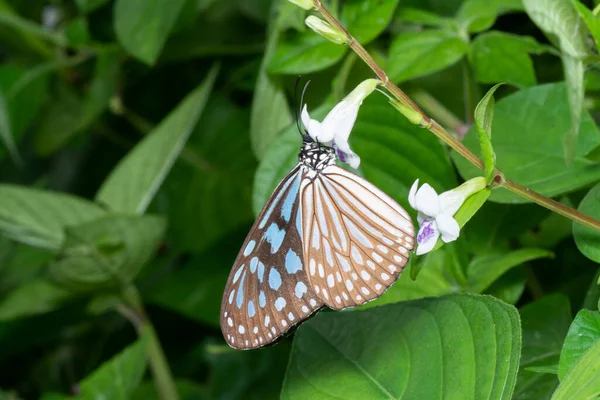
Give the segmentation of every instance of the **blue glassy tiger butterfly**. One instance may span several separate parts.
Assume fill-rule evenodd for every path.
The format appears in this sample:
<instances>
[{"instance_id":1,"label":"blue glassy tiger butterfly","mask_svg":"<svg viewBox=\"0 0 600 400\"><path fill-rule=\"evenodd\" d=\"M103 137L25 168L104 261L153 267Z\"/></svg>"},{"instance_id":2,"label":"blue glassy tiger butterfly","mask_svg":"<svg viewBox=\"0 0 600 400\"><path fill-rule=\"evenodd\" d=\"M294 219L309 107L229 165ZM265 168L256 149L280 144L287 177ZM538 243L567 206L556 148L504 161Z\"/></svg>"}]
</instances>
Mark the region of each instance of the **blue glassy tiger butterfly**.
<instances>
[{"instance_id":1,"label":"blue glassy tiger butterfly","mask_svg":"<svg viewBox=\"0 0 600 400\"><path fill-rule=\"evenodd\" d=\"M308 133L301 131L303 142L299 155L299 162L278 185L257 218L244 242L231 270L222 300L220 324L224 338L231 347L238 349L254 349L273 343L292 328L324 306L338 310L363 304L381 296L399 276L406 264L414 243L414 229L408 213L390 197L361 177L335 165L336 155L334 148L315 142Z\"/></svg>"}]
</instances>

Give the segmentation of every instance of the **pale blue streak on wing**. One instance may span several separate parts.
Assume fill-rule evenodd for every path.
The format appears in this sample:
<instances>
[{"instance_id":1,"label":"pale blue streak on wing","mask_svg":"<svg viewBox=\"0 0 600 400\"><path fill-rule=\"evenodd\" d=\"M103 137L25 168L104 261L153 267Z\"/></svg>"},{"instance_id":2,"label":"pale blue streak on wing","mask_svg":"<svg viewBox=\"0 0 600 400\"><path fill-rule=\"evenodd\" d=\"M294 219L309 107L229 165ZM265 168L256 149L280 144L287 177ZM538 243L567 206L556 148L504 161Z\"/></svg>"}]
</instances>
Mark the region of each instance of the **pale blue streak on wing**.
<instances>
[{"instance_id":1,"label":"pale blue streak on wing","mask_svg":"<svg viewBox=\"0 0 600 400\"><path fill-rule=\"evenodd\" d=\"M248 316L253 318L256 313L256 311L254 303L251 299L248 303Z\"/></svg>"},{"instance_id":2,"label":"pale blue streak on wing","mask_svg":"<svg viewBox=\"0 0 600 400\"><path fill-rule=\"evenodd\" d=\"M281 278L281 276L277 270L274 267L270 269L269 276L269 286L274 290L278 290L282 283Z\"/></svg>"},{"instance_id":3,"label":"pale blue streak on wing","mask_svg":"<svg viewBox=\"0 0 600 400\"><path fill-rule=\"evenodd\" d=\"M257 257L253 257L250 262L250 272L253 273L256 271L258 263L259 262Z\"/></svg>"},{"instance_id":4,"label":"pale blue streak on wing","mask_svg":"<svg viewBox=\"0 0 600 400\"><path fill-rule=\"evenodd\" d=\"M307 291L307 287L303 282L299 281L300 282L297 282L295 289L295 293L298 298L302 298L303 294L305 294Z\"/></svg>"},{"instance_id":5,"label":"pale blue streak on wing","mask_svg":"<svg viewBox=\"0 0 600 400\"><path fill-rule=\"evenodd\" d=\"M278 251L282 243L286 233L286 229L280 229L274 221L265 232L264 236L267 242L271 244L271 253L274 254Z\"/></svg>"},{"instance_id":6,"label":"pale blue streak on wing","mask_svg":"<svg viewBox=\"0 0 600 400\"><path fill-rule=\"evenodd\" d=\"M258 265L258 273L257 271L258 278L261 284L263 281L265 265L261 262L259 260Z\"/></svg>"},{"instance_id":7,"label":"pale blue streak on wing","mask_svg":"<svg viewBox=\"0 0 600 400\"><path fill-rule=\"evenodd\" d=\"M237 294L236 299L236 304L237 308L241 308L242 304L244 300L244 282L246 274L246 271L244 271L241 277Z\"/></svg>"},{"instance_id":8,"label":"pale blue streak on wing","mask_svg":"<svg viewBox=\"0 0 600 400\"><path fill-rule=\"evenodd\" d=\"M286 255L285 263L285 267L288 273L290 274L294 274L301 270L303 267L302 263L298 255L291 249L289 249L287 254Z\"/></svg>"},{"instance_id":9,"label":"pale blue streak on wing","mask_svg":"<svg viewBox=\"0 0 600 400\"><path fill-rule=\"evenodd\" d=\"M264 292L262 291L260 291L259 298L259 304L261 308L264 308L266 305L266 297Z\"/></svg>"},{"instance_id":10,"label":"pale blue streak on wing","mask_svg":"<svg viewBox=\"0 0 600 400\"><path fill-rule=\"evenodd\" d=\"M295 176L293 183L284 201L281 211L281 215L285 222L289 222L291 217L292 210L294 203L298 198L298 193L300 185L300 175L298 172Z\"/></svg>"},{"instance_id":11,"label":"pale blue streak on wing","mask_svg":"<svg viewBox=\"0 0 600 400\"><path fill-rule=\"evenodd\" d=\"M299 170L296 174L290 175L286 181L281 184L282 185L276 197L264 215L260 222L259 227L261 229L263 229L270 217L272 213L274 208L279 202L284 193L289 186L299 174Z\"/></svg>"}]
</instances>

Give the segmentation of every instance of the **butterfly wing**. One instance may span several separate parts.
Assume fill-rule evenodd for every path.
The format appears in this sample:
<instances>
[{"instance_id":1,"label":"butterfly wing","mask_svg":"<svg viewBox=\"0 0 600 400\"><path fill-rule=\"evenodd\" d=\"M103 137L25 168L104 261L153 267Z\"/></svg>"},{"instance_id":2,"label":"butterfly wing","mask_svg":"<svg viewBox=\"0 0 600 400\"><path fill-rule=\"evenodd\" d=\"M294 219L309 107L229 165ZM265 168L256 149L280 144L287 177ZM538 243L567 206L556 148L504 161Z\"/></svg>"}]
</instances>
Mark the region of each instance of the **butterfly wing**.
<instances>
[{"instance_id":1,"label":"butterfly wing","mask_svg":"<svg viewBox=\"0 0 600 400\"><path fill-rule=\"evenodd\" d=\"M299 194L304 168L299 165L284 178L275 190L253 225L235 261L227 282L222 301L221 314L221 328L225 339L230 346L239 349L249 349L261 347L274 341L296 324L303 320L323 305L310 286L305 272L301 238L301 206L299 200Z\"/></svg>"},{"instance_id":2,"label":"butterfly wing","mask_svg":"<svg viewBox=\"0 0 600 400\"><path fill-rule=\"evenodd\" d=\"M307 178L302 186L301 199L303 214L303 246L308 278L318 297L330 308L339 309L363 304L380 296L396 280L407 263L409 254L414 244L414 229L408 213L386 194L362 178L332 164L311 180Z\"/></svg>"}]
</instances>

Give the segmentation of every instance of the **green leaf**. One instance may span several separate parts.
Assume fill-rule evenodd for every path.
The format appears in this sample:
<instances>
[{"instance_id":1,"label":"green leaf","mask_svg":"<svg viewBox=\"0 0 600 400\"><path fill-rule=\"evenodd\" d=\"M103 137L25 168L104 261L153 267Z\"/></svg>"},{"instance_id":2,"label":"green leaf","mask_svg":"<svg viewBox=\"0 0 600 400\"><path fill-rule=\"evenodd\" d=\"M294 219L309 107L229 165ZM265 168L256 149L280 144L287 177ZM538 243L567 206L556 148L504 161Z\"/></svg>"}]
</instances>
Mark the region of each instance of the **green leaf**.
<instances>
[{"instance_id":1,"label":"green leaf","mask_svg":"<svg viewBox=\"0 0 600 400\"><path fill-rule=\"evenodd\" d=\"M497 15L497 11L494 6L490 6L490 0L465 0L462 4L456 16L457 21L462 30L472 33L483 31L489 29L495 22Z\"/></svg>"},{"instance_id":2,"label":"green leaf","mask_svg":"<svg viewBox=\"0 0 600 400\"><path fill-rule=\"evenodd\" d=\"M523 4L526 12L535 24L543 31L548 34L550 39L566 54L578 59L584 58L591 55L590 49L586 42L587 30L571 0L523 0Z\"/></svg>"},{"instance_id":3,"label":"green leaf","mask_svg":"<svg viewBox=\"0 0 600 400\"><path fill-rule=\"evenodd\" d=\"M4 104L0 104L0 127L6 147L11 151L16 151L16 144L35 119L45 100L48 85L47 66L51 63L45 63L29 69L22 69L10 65L0 66L0 96L4 100ZM0 146L0 157L5 154L4 146Z\"/></svg>"},{"instance_id":4,"label":"green leaf","mask_svg":"<svg viewBox=\"0 0 600 400\"><path fill-rule=\"evenodd\" d=\"M546 196L555 196L573 191L600 179L600 169L597 164L585 158L587 153L600 144L600 135L596 126L585 111L581 123L575 158L571 166L566 168L562 142L563 133L570 127L569 107L566 94L566 87L562 84L546 84L522 90L499 100L494 109L494 148L497 158L497 166L507 178ZM452 156L463 179L469 179L482 173L474 167L454 152ZM505 203L524 203L528 200L504 190L494 190L490 200ZM472 128L466 135L463 143L477 154L478 140Z\"/></svg>"},{"instance_id":5,"label":"green leaf","mask_svg":"<svg viewBox=\"0 0 600 400\"><path fill-rule=\"evenodd\" d=\"M59 258L50 265L49 272L50 278L56 283L74 291L85 291L108 288L121 287L133 280L144 264L151 259L164 233L166 227L165 220L161 217L146 215L144 216L109 216L90 222L66 228L66 238Z\"/></svg>"},{"instance_id":6,"label":"green leaf","mask_svg":"<svg viewBox=\"0 0 600 400\"><path fill-rule=\"evenodd\" d=\"M451 28L453 20L441 16L435 13L429 11L416 8L404 7L400 7L394 17L402 21L423 25L428 26L436 27L440 27Z\"/></svg>"},{"instance_id":7,"label":"green leaf","mask_svg":"<svg viewBox=\"0 0 600 400\"><path fill-rule=\"evenodd\" d=\"M600 21L594 14L594 13L578 0L572 0L572 2L579 15L585 23L590 33L594 39L596 45L596 49L600 51Z\"/></svg>"},{"instance_id":8,"label":"green leaf","mask_svg":"<svg viewBox=\"0 0 600 400\"><path fill-rule=\"evenodd\" d=\"M410 212L408 201L408 191L417 178L429 183L439 192L454 187L456 183L443 149L436 138L428 132L412 124L387 103L385 97L373 95L364 100L350 138L351 147L361 158L360 173L369 181L388 194ZM301 146L301 139L295 127L289 127L271 147L262 161L256 173L253 197L253 205L256 214L261 209L278 183L297 162L297 155ZM320 120L329 111L329 106L324 106L310 112L311 117Z\"/></svg>"},{"instance_id":9,"label":"green leaf","mask_svg":"<svg viewBox=\"0 0 600 400\"><path fill-rule=\"evenodd\" d=\"M400 0L350 0L344 2L341 16L341 20L344 25L349 27L349 30L353 37L362 44L366 44L376 38L383 32L390 22L396 8Z\"/></svg>"},{"instance_id":10,"label":"green leaf","mask_svg":"<svg viewBox=\"0 0 600 400\"><path fill-rule=\"evenodd\" d=\"M151 1L141 0L117 0L114 7L114 27L118 40L130 54L149 65L154 65L169 35L186 0L155 0Z\"/></svg>"},{"instance_id":11,"label":"green leaf","mask_svg":"<svg viewBox=\"0 0 600 400\"><path fill-rule=\"evenodd\" d=\"M107 1L109 0L75 0L75 2L82 13L87 13L91 12L109 2Z\"/></svg>"},{"instance_id":12,"label":"green leaf","mask_svg":"<svg viewBox=\"0 0 600 400\"><path fill-rule=\"evenodd\" d=\"M203 385L191 380L185 379L175 379L175 386L179 396L180 396L180 400L210 400L214 398L210 396L210 392L207 385ZM156 389L156 385L152 380L148 380L141 383L131 398L133 400L162 400Z\"/></svg>"},{"instance_id":13,"label":"green leaf","mask_svg":"<svg viewBox=\"0 0 600 400\"><path fill-rule=\"evenodd\" d=\"M197 253L202 251L225 235L241 227L246 227L253 219L251 205L252 181L256 165L256 161L251 151L247 123L249 116L247 110L238 107L222 95L211 99L187 145L183 156L175 166L163 186L160 193L166 195L171 236L170 237L178 248ZM235 254L240 249L232 249Z\"/></svg>"},{"instance_id":14,"label":"green leaf","mask_svg":"<svg viewBox=\"0 0 600 400\"><path fill-rule=\"evenodd\" d=\"M519 317L516 309L491 297L463 294L398 303L361 311L338 313L322 313L300 327L295 337L281 399L303 399L312 398L327 399L406 398L425 399L445 397L450 398L503 399L511 398L517 372L521 342Z\"/></svg>"},{"instance_id":15,"label":"green leaf","mask_svg":"<svg viewBox=\"0 0 600 400\"><path fill-rule=\"evenodd\" d=\"M90 40L90 34L88 26L87 19L83 17L78 17L69 22L69 23L65 28L65 36L70 46L74 47L78 47L83 46L89 44Z\"/></svg>"},{"instance_id":16,"label":"green leaf","mask_svg":"<svg viewBox=\"0 0 600 400\"><path fill-rule=\"evenodd\" d=\"M58 287L47 281L42 279L36 279L25 283L10 292L0 303L0 321L5 321L17 318L21 318L49 312L59 307L72 297L70 293L62 288Z\"/></svg>"},{"instance_id":17,"label":"green leaf","mask_svg":"<svg viewBox=\"0 0 600 400\"><path fill-rule=\"evenodd\" d=\"M267 69L269 73L284 74L306 74L324 69L338 62L348 50L346 46L334 44L328 41L319 35L311 31L297 32L296 30L283 34L273 56L269 61Z\"/></svg>"},{"instance_id":18,"label":"green leaf","mask_svg":"<svg viewBox=\"0 0 600 400\"><path fill-rule=\"evenodd\" d=\"M577 223L573 221L573 235L578 249L587 257L595 262L600 262L600 233L596 230ZM579 205L578 210L583 213L593 218L598 219L600 218L600 184L597 184L588 192Z\"/></svg>"},{"instance_id":19,"label":"green leaf","mask_svg":"<svg viewBox=\"0 0 600 400\"><path fill-rule=\"evenodd\" d=\"M146 348L150 339L148 333L144 333L137 341L103 364L79 384L80 394L78 398L89 400L107 399L118 400L129 400L139 385L146 370L147 361L146 356Z\"/></svg>"},{"instance_id":20,"label":"green leaf","mask_svg":"<svg viewBox=\"0 0 600 400\"><path fill-rule=\"evenodd\" d=\"M175 271L170 274L148 293L148 301L159 306L178 312L190 318L218 327L220 318L220 307L224 288L232 265L239 246L243 243L244 236L234 235L225 238L218 244L192 258Z\"/></svg>"},{"instance_id":21,"label":"green leaf","mask_svg":"<svg viewBox=\"0 0 600 400\"><path fill-rule=\"evenodd\" d=\"M493 94L501 84L497 84L489 90L486 94L480 101L475 109L474 116L477 128L482 156L484 164L484 172L487 183L490 184L494 178L494 174L496 159L491 140L492 132L492 124L494 112L494 101Z\"/></svg>"},{"instance_id":22,"label":"green leaf","mask_svg":"<svg viewBox=\"0 0 600 400\"><path fill-rule=\"evenodd\" d=\"M561 294L554 294L530 303L519 310L521 316L523 344L520 366L514 398L519 400L540 399L548 399L558 383L557 376L544 373L532 372L529 368L542 366L557 365L562 345L572 319L568 298Z\"/></svg>"},{"instance_id":23,"label":"green leaf","mask_svg":"<svg viewBox=\"0 0 600 400\"><path fill-rule=\"evenodd\" d=\"M279 40L279 34L277 29L270 29L267 46L260 69L256 85L254 89L250 121L250 135L254 152L260 160L263 157L268 147L274 140L280 132L292 122L290 111L285 94L280 85L273 77L269 76L266 70L268 62L272 56Z\"/></svg>"},{"instance_id":24,"label":"green leaf","mask_svg":"<svg viewBox=\"0 0 600 400\"><path fill-rule=\"evenodd\" d=\"M470 292L481 293L505 273L511 269L529 261L542 258L554 258L554 253L548 250L532 248L523 248L511 252L495 255L476 257L469 265L469 269L467 289Z\"/></svg>"},{"instance_id":25,"label":"green leaf","mask_svg":"<svg viewBox=\"0 0 600 400\"><path fill-rule=\"evenodd\" d=\"M393 41L389 52L388 71L391 80L398 83L414 78L427 75L453 65L465 55L468 49L468 44L455 33L443 30L428 30L420 32L408 32L398 35Z\"/></svg>"},{"instance_id":26,"label":"green leaf","mask_svg":"<svg viewBox=\"0 0 600 400\"><path fill-rule=\"evenodd\" d=\"M0 230L3 235L12 239L32 246L45 248L51 250L58 250L64 239L64 229L69 226L85 223L101 217L106 214L102 208L84 199L61 193L22 187L14 185L0 185Z\"/></svg>"},{"instance_id":27,"label":"green leaf","mask_svg":"<svg viewBox=\"0 0 600 400\"><path fill-rule=\"evenodd\" d=\"M62 85L58 86L58 93L57 97L50 106L36 133L35 144L37 152L43 156L49 156L60 149L78 133L85 131L93 124L107 107L110 99L117 92L121 53L113 50L100 54L97 59L93 78L88 92L82 100L71 88Z\"/></svg>"},{"instance_id":28,"label":"green leaf","mask_svg":"<svg viewBox=\"0 0 600 400\"><path fill-rule=\"evenodd\" d=\"M567 87L567 93L570 109L570 129L564 132L563 143L566 166L570 165L575 155L583 106L584 95L585 91L584 77L585 73L585 66L583 61L567 54L563 54L562 59Z\"/></svg>"},{"instance_id":29,"label":"green leaf","mask_svg":"<svg viewBox=\"0 0 600 400\"><path fill-rule=\"evenodd\" d=\"M4 145L10 154L12 158L14 163L18 165L22 165L22 159L17 149L14 138L14 135L11 128L11 124L8 106L4 95L0 90L0 139L3 141Z\"/></svg>"},{"instance_id":30,"label":"green leaf","mask_svg":"<svg viewBox=\"0 0 600 400\"><path fill-rule=\"evenodd\" d=\"M212 89L218 70L216 66L211 69L205 80L192 92L145 138L117 165L102 185L96 196L97 201L118 212L143 214L178 157L201 114Z\"/></svg>"},{"instance_id":31,"label":"green leaf","mask_svg":"<svg viewBox=\"0 0 600 400\"><path fill-rule=\"evenodd\" d=\"M572 323L570 327L564 342L561 353L558 368L558 375L561 382L565 376L587 350L596 342L600 339L600 313L597 311L584 310L579 311Z\"/></svg>"},{"instance_id":32,"label":"green leaf","mask_svg":"<svg viewBox=\"0 0 600 400\"><path fill-rule=\"evenodd\" d=\"M472 41L470 56L477 81L483 83L490 83L505 82L522 87L535 86L536 78L533 63L529 54L540 54L546 52L546 48L536 42L533 37L510 34L498 31L490 31L479 35Z\"/></svg>"},{"instance_id":33,"label":"green leaf","mask_svg":"<svg viewBox=\"0 0 600 400\"><path fill-rule=\"evenodd\" d=\"M600 341L596 341L581 357L569 371L561 382L559 386L552 397L553 400L574 399L593 399L600 395L600 364L597 362L600 357Z\"/></svg>"}]
</instances>

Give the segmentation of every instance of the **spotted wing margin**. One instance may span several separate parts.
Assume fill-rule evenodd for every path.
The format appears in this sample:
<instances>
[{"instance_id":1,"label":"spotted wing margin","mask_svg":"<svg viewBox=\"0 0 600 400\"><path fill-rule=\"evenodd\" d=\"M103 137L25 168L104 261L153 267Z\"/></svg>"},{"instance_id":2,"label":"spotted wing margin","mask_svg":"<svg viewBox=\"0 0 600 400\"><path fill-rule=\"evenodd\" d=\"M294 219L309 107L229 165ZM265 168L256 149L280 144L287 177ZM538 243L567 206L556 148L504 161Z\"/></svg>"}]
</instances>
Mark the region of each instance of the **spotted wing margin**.
<instances>
[{"instance_id":1,"label":"spotted wing margin","mask_svg":"<svg viewBox=\"0 0 600 400\"><path fill-rule=\"evenodd\" d=\"M222 301L220 324L224 338L230 346L239 349L251 349L264 346L274 341L323 305L310 287L304 268L301 238L301 207L298 196L303 170L298 165L280 183L259 215L245 240L235 261L227 282Z\"/></svg>"},{"instance_id":2,"label":"spotted wing margin","mask_svg":"<svg viewBox=\"0 0 600 400\"><path fill-rule=\"evenodd\" d=\"M303 248L309 282L320 299L332 309L341 309L366 303L382 295L396 280L407 263L409 254L414 244L414 229L408 213L390 197L364 179L334 165L326 168L311 181L307 177L302 187L301 200L303 215Z\"/></svg>"}]
</instances>

